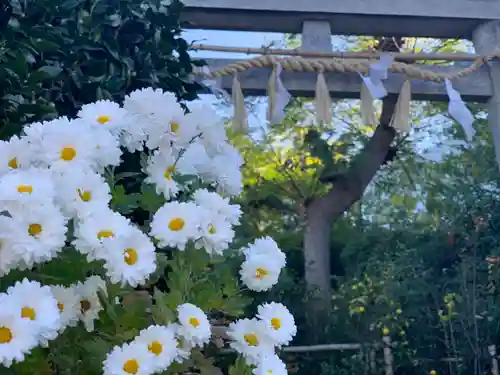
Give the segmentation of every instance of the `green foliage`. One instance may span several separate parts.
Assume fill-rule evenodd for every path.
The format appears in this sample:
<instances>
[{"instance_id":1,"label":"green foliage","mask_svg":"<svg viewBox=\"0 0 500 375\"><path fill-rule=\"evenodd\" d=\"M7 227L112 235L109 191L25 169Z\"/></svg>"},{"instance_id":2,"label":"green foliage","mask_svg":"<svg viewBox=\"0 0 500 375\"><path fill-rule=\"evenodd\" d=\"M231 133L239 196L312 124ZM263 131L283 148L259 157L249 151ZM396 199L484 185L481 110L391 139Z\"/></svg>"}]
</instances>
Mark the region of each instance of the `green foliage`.
<instances>
[{"instance_id":1,"label":"green foliage","mask_svg":"<svg viewBox=\"0 0 500 375\"><path fill-rule=\"evenodd\" d=\"M122 100L125 94L135 89L145 87L159 87L176 93L180 99L190 100L195 98L199 86L187 80L194 64L188 53L188 43L180 37L179 16L183 5L176 0L166 7L160 0L137 1L129 0L69 0L61 2L50 0L31 0L25 1L9 0L1 4L0 36L0 137L4 138L18 132L21 124L50 118L56 114L73 116L81 105L101 99Z\"/></svg>"},{"instance_id":2,"label":"green foliage","mask_svg":"<svg viewBox=\"0 0 500 375\"><path fill-rule=\"evenodd\" d=\"M475 115L477 135L471 145L457 144L463 137L462 129L455 123L445 128L442 119L447 117L447 103L413 103L413 133L410 137L398 136L393 145L397 151L394 159L380 170L361 201L352 206L333 226L330 250L332 274L336 287L333 292L331 313L315 332L300 330L294 345L341 343L380 344L385 327L394 343L394 369L396 374L429 374L431 370L451 375L489 372L491 360L487 352L488 345L499 344L498 265L488 264L486 257L500 257L498 205L500 176L483 105L469 104ZM326 192L325 184L318 182L342 172L346 165L373 134L374 128L361 125L357 105L349 101L334 101L334 126L317 125L311 119L310 103L303 99L295 99L289 106L285 119L267 130L264 136L256 134L257 144L237 139L246 161L244 194L245 224L241 230L247 237L257 233L275 236L287 251L289 272L271 296L291 307L299 327L305 327L304 262L301 252L306 217L304 207L309 200ZM375 369L371 368L370 347L363 347L362 351L335 351L302 353L288 357L298 374L380 374L384 367L382 350L375 350ZM407 49L419 52L463 50L463 43L454 40L434 41L407 38ZM443 159L437 163L422 157L422 148L437 148ZM346 40L361 50L374 46L373 38L355 38ZM461 359L454 362L442 362L442 358Z\"/></svg>"}]
</instances>

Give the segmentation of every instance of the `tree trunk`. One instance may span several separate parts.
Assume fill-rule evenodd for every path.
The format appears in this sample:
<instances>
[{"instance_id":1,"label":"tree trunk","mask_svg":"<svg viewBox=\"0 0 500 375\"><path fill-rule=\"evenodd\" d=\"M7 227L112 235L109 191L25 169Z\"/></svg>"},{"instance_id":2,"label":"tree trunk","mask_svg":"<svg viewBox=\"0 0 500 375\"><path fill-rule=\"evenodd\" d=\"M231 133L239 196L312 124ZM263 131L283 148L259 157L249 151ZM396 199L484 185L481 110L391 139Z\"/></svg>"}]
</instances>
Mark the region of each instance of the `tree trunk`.
<instances>
[{"instance_id":1,"label":"tree trunk","mask_svg":"<svg viewBox=\"0 0 500 375\"><path fill-rule=\"evenodd\" d=\"M391 97L384 100L380 124L372 137L361 152L355 157L347 171L333 180L331 189L326 195L316 198L309 203L306 210L306 221L304 239L305 277L307 288L314 294L310 304L309 314L316 315L321 311L327 310L330 303L331 282L330 261L330 242L332 225L347 210L362 197L364 191L384 162L396 134L394 129L389 124L393 114L397 98Z\"/></svg>"},{"instance_id":2,"label":"tree trunk","mask_svg":"<svg viewBox=\"0 0 500 375\"><path fill-rule=\"evenodd\" d=\"M320 313L329 310L331 297L330 242L332 226L337 219L356 202L361 198L366 188L385 161L396 134L395 130L390 125L397 101L396 97L391 96L384 99L380 123L372 137L363 149L354 159L346 171L331 182L331 189L326 195L313 199L306 208L306 222L304 238L305 278L308 290L313 293L313 297L308 306L309 323L313 326L319 322ZM390 37L390 38L383 37L378 40L378 51L398 52L403 44L403 39Z\"/></svg>"}]
</instances>

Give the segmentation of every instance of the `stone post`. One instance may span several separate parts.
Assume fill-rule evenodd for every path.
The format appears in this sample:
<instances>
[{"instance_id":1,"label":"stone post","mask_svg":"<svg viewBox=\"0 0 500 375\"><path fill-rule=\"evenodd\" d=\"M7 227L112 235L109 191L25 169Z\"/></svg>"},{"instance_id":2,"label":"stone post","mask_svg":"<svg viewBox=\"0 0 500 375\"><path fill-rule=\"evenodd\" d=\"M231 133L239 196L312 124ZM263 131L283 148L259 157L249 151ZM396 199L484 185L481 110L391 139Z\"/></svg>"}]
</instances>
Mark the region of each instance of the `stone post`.
<instances>
[{"instance_id":1,"label":"stone post","mask_svg":"<svg viewBox=\"0 0 500 375\"><path fill-rule=\"evenodd\" d=\"M492 61L488 63L493 95L489 101L488 106L488 118L489 126L491 131L494 145L497 163L500 169L500 61ZM500 45L500 19L482 24L474 30L472 39L477 54L484 55L491 55Z\"/></svg>"}]
</instances>

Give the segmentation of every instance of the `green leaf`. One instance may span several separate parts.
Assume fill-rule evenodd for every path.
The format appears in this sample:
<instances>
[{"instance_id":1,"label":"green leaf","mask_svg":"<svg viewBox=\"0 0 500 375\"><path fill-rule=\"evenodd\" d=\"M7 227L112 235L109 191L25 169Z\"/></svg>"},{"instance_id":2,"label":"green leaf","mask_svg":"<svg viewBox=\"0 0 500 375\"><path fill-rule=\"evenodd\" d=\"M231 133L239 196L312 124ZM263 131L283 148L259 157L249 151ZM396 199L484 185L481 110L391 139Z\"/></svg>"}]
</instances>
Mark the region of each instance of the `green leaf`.
<instances>
[{"instance_id":1,"label":"green leaf","mask_svg":"<svg viewBox=\"0 0 500 375\"><path fill-rule=\"evenodd\" d=\"M176 315L174 312L174 310L169 307L169 295L163 293L156 288L155 287L153 297L155 302L152 311L153 319L156 324L160 324L165 325L172 322L176 321Z\"/></svg>"},{"instance_id":2,"label":"green leaf","mask_svg":"<svg viewBox=\"0 0 500 375\"><path fill-rule=\"evenodd\" d=\"M245 360L242 356L239 356L233 365L229 367L228 374L229 375L251 375L252 373L252 367L248 366Z\"/></svg>"},{"instance_id":3,"label":"green leaf","mask_svg":"<svg viewBox=\"0 0 500 375\"><path fill-rule=\"evenodd\" d=\"M142 199L141 194L127 194L123 185L116 185L112 190L112 199L111 204L112 208L118 211L123 214L127 214L131 212L139 206L139 200Z\"/></svg>"},{"instance_id":4,"label":"green leaf","mask_svg":"<svg viewBox=\"0 0 500 375\"><path fill-rule=\"evenodd\" d=\"M214 366L214 360L205 357L201 351L197 350L192 350L191 355L195 367L199 369L201 375L221 375L223 374L220 368Z\"/></svg>"},{"instance_id":5,"label":"green leaf","mask_svg":"<svg viewBox=\"0 0 500 375\"><path fill-rule=\"evenodd\" d=\"M139 201L140 207L149 212L156 212L166 201L163 195L157 194L154 186L147 184L143 184L141 187L141 195Z\"/></svg>"}]
</instances>

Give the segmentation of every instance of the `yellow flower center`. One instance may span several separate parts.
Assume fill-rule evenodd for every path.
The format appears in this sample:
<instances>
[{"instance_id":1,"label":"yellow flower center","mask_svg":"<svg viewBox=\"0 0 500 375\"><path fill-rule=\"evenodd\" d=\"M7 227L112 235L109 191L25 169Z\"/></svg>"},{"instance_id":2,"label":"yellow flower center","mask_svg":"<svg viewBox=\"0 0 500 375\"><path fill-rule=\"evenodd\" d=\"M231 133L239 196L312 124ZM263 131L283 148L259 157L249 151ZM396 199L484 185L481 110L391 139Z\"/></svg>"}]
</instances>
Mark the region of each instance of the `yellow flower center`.
<instances>
[{"instance_id":1,"label":"yellow flower center","mask_svg":"<svg viewBox=\"0 0 500 375\"><path fill-rule=\"evenodd\" d=\"M137 374L137 373L139 370L139 364L137 360L133 359L132 360L128 360L124 363L123 367L123 371L129 374Z\"/></svg>"},{"instance_id":2,"label":"yellow flower center","mask_svg":"<svg viewBox=\"0 0 500 375\"><path fill-rule=\"evenodd\" d=\"M102 230L98 232L97 237L100 240L104 238L111 238L115 236L113 231L107 230Z\"/></svg>"},{"instance_id":3,"label":"yellow flower center","mask_svg":"<svg viewBox=\"0 0 500 375\"><path fill-rule=\"evenodd\" d=\"M176 169L175 166L170 166L165 169L164 176L165 179L170 181L171 179L172 181L172 174L175 173Z\"/></svg>"},{"instance_id":4,"label":"yellow flower center","mask_svg":"<svg viewBox=\"0 0 500 375\"><path fill-rule=\"evenodd\" d=\"M64 311L64 304L60 302L57 303L58 308L61 313Z\"/></svg>"},{"instance_id":5,"label":"yellow flower center","mask_svg":"<svg viewBox=\"0 0 500 375\"><path fill-rule=\"evenodd\" d=\"M278 318L273 318L271 319L271 323L272 327L276 330L279 330L281 327L281 320Z\"/></svg>"},{"instance_id":6,"label":"yellow flower center","mask_svg":"<svg viewBox=\"0 0 500 375\"><path fill-rule=\"evenodd\" d=\"M180 126L179 122L175 121L171 121L170 123L171 129L172 132L176 134L177 134L180 128Z\"/></svg>"},{"instance_id":7,"label":"yellow flower center","mask_svg":"<svg viewBox=\"0 0 500 375\"><path fill-rule=\"evenodd\" d=\"M261 280L270 273L268 271L264 269L259 267L256 271L255 276L256 279Z\"/></svg>"},{"instance_id":8,"label":"yellow flower center","mask_svg":"<svg viewBox=\"0 0 500 375\"><path fill-rule=\"evenodd\" d=\"M157 356L161 354L163 350L163 347L161 343L157 341L153 341L148 347L149 351L153 353Z\"/></svg>"},{"instance_id":9,"label":"yellow flower center","mask_svg":"<svg viewBox=\"0 0 500 375\"><path fill-rule=\"evenodd\" d=\"M216 234L216 229L213 224L209 224L209 231L208 229L209 234L213 235Z\"/></svg>"},{"instance_id":10,"label":"yellow flower center","mask_svg":"<svg viewBox=\"0 0 500 375\"><path fill-rule=\"evenodd\" d=\"M33 187L30 185L26 185L20 184L22 185L18 185L17 190L20 193L26 193L31 194L33 190Z\"/></svg>"},{"instance_id":11,"label":"yellow flower center","mask_svg":"<svg viewBox=\"0 0 500 375\"><path fill-rule=\"evenodd\" d=\"M111 117L107 115L102 115L98 116L96 120L97 120L97 122L101 124L105 124L111 120Z\"/></svg>"},{"instance_id":12,"label":"yellow flower center","mask_svg":"<svg viewBox=\"0 0 500 375\"><path fill-rule=\"evenodd\" d=\"M23 318L27 318L31 320L35 320L36 318L36 313L34 309L30 307L23 307L21 311L21 315Z\"/></svg>"},{"instance_id":13,"label":"yellow flower center","mask_svg":"<svg viewBox=\"0 0 500 375\"><path fill-rule=\"evenodd\" d=\"M84 313L90 310L91 306L90 302L87 300L81 300L80 302L81 312Z\"/></svg>"},{"instance_id":14,"label":"yellow flower center","mask_svg":"<svg viewBox=\"0 0 500 375\"><path fill-rule=\"evenodd\" d=\"M184 228L185 224L185 221L181 218L174 218L169 222L168 226L171 231L180 231Z\"/></svg>"},{"instance_id":15,"label":"yellow flower center","mask_svg":"<svg viewBox=\"0 0 500 375\"><path fill-rule=\"evenodd\" d=\"M42 227L41 224L35 223L33 223L29 225L28 232L30 235L34 237L39 235L42 231Z\"/></svg>"},{"instance_id":16,"label":"yellow flower center","mask_svg":"<svg viewBox=\"0 0 500 375\"><path fill-rule=\"evenodd\" d=\"M65 161L69 161L73 160L76 156L77 153L76 152L75 148L71 147L63 147L60 153L60 158Z\"/></svg>"},{"instance_id":17,"label":"yellow flower center","mask_svg":"<svg viewBox=\"0 0 500 375\"><path fill-rule=\"evenodd\" d=\"M130 248L124 251L124 260L126 264L130 265L134 265L137 263L137 259L138 257L137 253L134 249Z\"/></svg>"},{"instance_id":18,"label":"yellow flower center","mask_svg":"<svg viewBox=\"0 0 500 375\"><path fill-rule=\"evenodd\" d=\"M12 158L8 163L8 166L13 169L17 169L18 167L18 163L16 158Z\"/></svg>"},{"instance_id":19,"label":"yellow flower center","mask_svg":"<svg viewBox=\"0 0 500 375\"><path fill-rule=\"evenodd\" d=\"M0 344L5 344L9 343L12 339L13 337L12 333L10 329L6 327L0 327Z\"/></svg>"},{"instance_id":20,"label":"yellow flower center","mask_svg":"<svg viewBox=\"0 0 500 375\"><path fill-rule=\"evenodd\" d=\"M189 325L190 323L193 327L197 328L200 324L200 321L196 318L195 317L191 317L189 320Z\"/></svg>"},{"instance_id":21,"label":"yellow flower center","mask_svg":"<svg viewBox=\"0 0 500 375\"><path fill-rule=\"evenodd\" d=\"M249 346L257 346L259 343L258 337L253 333L249 333L245 335L244 334L244 339Z\"/></svg>"},{"instance_id":22,"label":"yellow flower center","mask_svg":"<svg viewBox=\"0 0 500 375\"><path fill-rule=\"evenodd\" d=\"M83 202L89 202L92 198L92 193L89 191L84 191L80 189L78 189L78 194L80 198Z\"/></svg>"}]
</instances>

